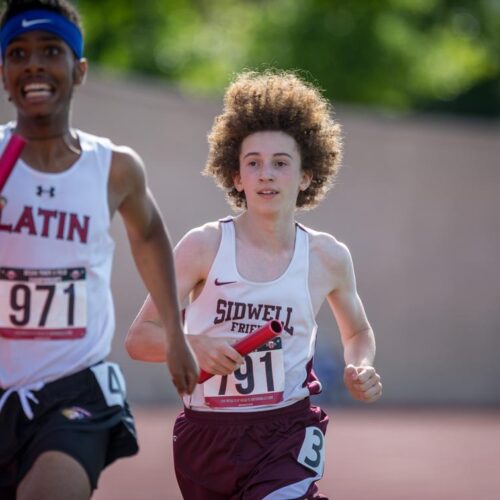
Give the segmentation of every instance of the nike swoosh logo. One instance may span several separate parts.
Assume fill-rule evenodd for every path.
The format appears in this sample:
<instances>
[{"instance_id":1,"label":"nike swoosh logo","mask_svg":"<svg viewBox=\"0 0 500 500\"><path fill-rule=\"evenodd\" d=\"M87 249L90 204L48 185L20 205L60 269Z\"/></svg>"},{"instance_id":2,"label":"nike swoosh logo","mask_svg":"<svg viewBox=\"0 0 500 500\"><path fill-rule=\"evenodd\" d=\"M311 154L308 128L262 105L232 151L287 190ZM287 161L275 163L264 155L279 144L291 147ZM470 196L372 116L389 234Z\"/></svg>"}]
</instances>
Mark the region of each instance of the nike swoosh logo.
<instances>
[{"instance_id":1,"label":"nike swoosh logo","mask_svg":"<svg viewBox=\"0 0 500 500\"><path fill-rule=\"evenodd\" d=\"M236 283L236 281L219 281L217 277L214 282L215 285L218 286L222 286L224 285Z\"/></svg>"},{"instance_id":2,"label":"nike swoosh logo","mask_svg":"<svg viewBox=\"0 0 500 500\"><path fill-rule=\"evenodd\" d=\"M50 19L39 19L29 20L23 19L21 25L22 23L22 28L28 28L35 25L42 24L50 23L53 21Z\"/></svg>"}]
</instances>

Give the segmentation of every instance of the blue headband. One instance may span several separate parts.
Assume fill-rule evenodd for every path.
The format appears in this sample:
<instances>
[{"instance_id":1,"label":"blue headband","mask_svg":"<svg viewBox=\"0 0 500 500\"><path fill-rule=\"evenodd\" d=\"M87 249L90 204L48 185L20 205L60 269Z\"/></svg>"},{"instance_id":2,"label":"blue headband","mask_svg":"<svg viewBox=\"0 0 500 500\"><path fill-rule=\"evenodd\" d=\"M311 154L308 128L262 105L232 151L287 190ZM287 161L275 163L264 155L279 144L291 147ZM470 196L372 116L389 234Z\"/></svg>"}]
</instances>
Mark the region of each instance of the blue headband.
<instances>
[{"instance_id":1,"label":"blue headband","mask_svg":"<svg viewBox=\"0 0 500 500\"><path fill-rule=\"evenodd\" d=\"M16 15L6 21L0 32L0 43L2 59L3 61L8 44L16 37L23 33L37 30L49 32L54 34L63 40L72 50L79 60L83 55L83 38L80 29L71 21L65 17L59 14L48 10L39 9L35 10L29 10Z\"/></svg>"}]
</instances>

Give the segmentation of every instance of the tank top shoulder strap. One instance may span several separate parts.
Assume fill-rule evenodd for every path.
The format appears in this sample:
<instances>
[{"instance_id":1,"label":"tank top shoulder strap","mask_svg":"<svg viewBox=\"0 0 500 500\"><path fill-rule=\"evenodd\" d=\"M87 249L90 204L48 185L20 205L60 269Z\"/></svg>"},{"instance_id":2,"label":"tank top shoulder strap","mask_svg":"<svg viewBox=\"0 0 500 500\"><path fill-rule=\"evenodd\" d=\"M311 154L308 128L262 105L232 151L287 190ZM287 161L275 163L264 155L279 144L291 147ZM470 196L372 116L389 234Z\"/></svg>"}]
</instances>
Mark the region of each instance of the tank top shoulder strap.
<instances>
[{"instance_id":1,"label":"tank top shoulder strap","mask_svg":"<svg viewBox=\"0 0 500 500\"><path fill-rule=\"evenodd\" d=\"M296 234L295 247L292 265L292 267L298 270L304 276L307 284L308 279L309 269L309 234L306 227L296 221Z\"/></svg>"},{"instance_id":2,"label":"tank top shoulder strap","mask_svg":"<svg viewBox=\"0 0 500 500\"><path fill-rule=\"evenodd\" d=\"M83 154L86 154L89 158L94 167L100 170L102 176L107 179L109 176L113 151L113 143L107 138L96 136L77 129L76 131L79 138Z\"/></svg>"},{"instance_id":3,"label":"tank top shoulder strap","mask_svg":"<svg viewBox=\"0 0 500 500\"><path fill-rule=\"evenodd\" d=\"M220 280L230 277L231 279L237 274L236 261L236 247L234 221L232 217L228 217L219 220L219 224L221 231L221 239L218 250L211 268L210 275L214 275L214 279L217 278Z\"/></svg>"},{"instance_id":4,"label":"tank top shoulder strap","mask_svg":"<svg viewBox=\"0 0 500 500\"><path fill-rule=\"evenodd\" d=\"M309 254L309 233L306 227L300 224L301 223L296 223L296 230L295 253L294 258L297 258L297 262L308 262Z\"/></svg>"}]
</instances>

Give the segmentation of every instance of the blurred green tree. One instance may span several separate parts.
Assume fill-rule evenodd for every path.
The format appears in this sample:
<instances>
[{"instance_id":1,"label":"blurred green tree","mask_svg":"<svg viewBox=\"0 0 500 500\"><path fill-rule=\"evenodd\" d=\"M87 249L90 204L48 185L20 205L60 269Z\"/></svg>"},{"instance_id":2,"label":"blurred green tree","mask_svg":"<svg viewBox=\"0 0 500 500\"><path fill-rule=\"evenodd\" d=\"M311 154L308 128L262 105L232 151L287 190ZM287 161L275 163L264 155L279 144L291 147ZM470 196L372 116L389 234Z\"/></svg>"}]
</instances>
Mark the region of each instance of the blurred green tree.
<instances>
[{"instance_id":1,"label":"blurred green tree","mask_svg":"<svg viewBox=\"0 0 500 500\"><path fill-rule=\"evenodd\" d=\"M167 0L145 0L141 2L126 0L100 0L98 8L93 0L79 0L78 4L84 15L87 38L87 54L93 60L116 69L159 75L176 83L186 90L206 94L220 93L234 73L244 68L262 68L268 66L286 69L298 69L321 85L328 96L338 102L375 106L397 110L435 110L485 116L500 117L500 0Z\"/></svg>"}]
</instances>

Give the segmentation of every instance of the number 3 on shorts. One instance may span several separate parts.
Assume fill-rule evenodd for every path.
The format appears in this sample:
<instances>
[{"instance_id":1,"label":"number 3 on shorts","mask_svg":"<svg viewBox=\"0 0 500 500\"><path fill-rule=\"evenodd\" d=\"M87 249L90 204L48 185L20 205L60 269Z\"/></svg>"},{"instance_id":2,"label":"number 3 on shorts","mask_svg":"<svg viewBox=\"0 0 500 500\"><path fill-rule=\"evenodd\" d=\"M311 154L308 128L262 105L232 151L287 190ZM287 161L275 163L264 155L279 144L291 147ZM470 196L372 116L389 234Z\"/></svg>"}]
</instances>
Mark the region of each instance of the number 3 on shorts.
<instances>
[{"instance_id":1,"label":"number 3 on shorts","mask_svg":"<svg viewBox=\"0 0 500 500\"><path fill-rule=\"evenodd\" d=\"M297 461L306 467L312 470L322 477L324 465L324 436L321 430L316 427L312 426L305 429L305 436Z\"/></svg>"},{"instance_id":2,"label":"number 3 on shorts","mask_svg":"<svg viewBox=\"0 0 500 500\"><path fill-rule=\"evenodd\" d=\"M125 380L118 364L107 362L92 366L91 368L97 380L108 405L108 406L112 406L116 405L123 406L126 392Z\"/></svg>"}]
</instances>

